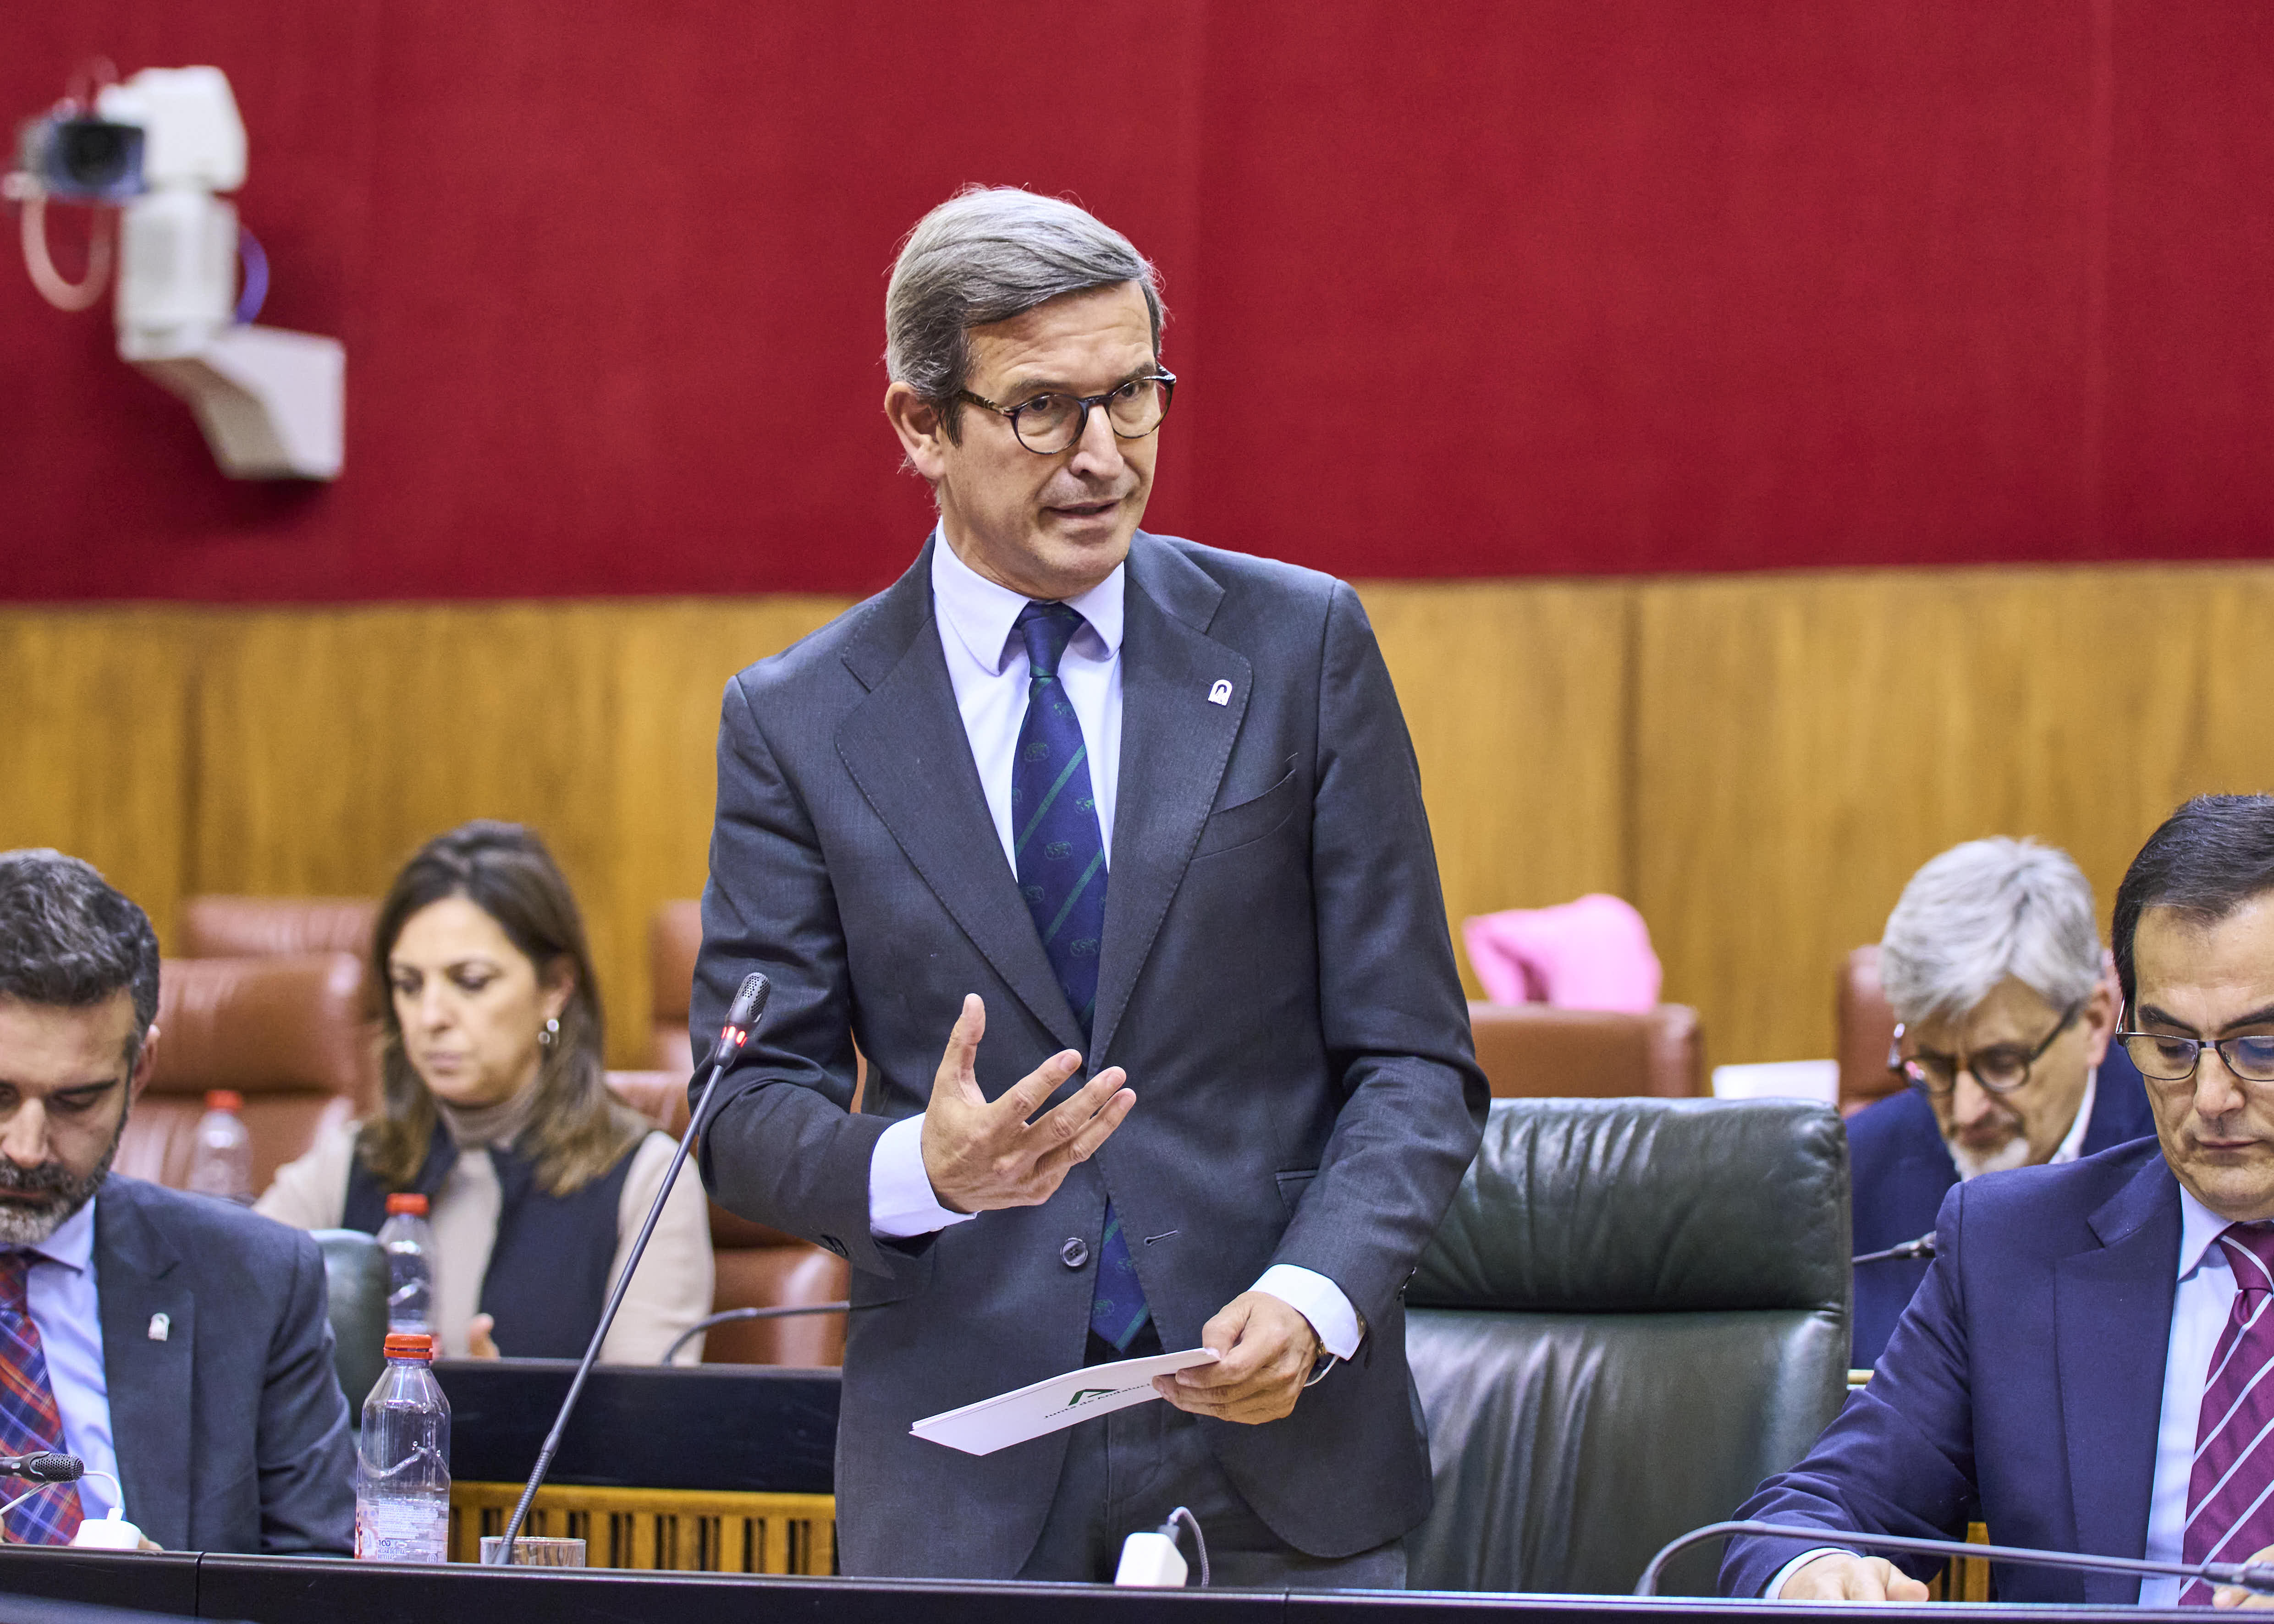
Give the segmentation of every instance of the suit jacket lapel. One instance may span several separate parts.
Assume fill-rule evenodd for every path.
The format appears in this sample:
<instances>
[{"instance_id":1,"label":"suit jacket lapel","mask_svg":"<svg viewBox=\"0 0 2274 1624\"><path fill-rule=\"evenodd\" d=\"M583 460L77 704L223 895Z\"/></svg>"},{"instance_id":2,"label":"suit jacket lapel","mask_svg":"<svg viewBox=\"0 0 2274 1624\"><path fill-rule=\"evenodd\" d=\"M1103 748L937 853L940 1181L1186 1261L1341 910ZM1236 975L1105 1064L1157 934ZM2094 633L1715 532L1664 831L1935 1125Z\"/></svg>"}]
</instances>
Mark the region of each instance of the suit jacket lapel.
<instances>
[{"instance_id":1,"label":"suit jacket lapel","mask_svg":"<svg viewBox=\"0 0 2274 1624\"><path fill-rule=\"evenodd\" d=\"M915 567L873 604L866 627L843 658L870 695L840 725L835 738L839 754L864 797L950 915L1037 1019L1066 1048L1085 1049L1079 1026L1050 965L989 811L938 641L930 593L930 545L927 545Z\"/></svg>"},{"instance_id":2,"label":"suit jacket lapel","mask_svg":"<svg viewBox=\"0 0 2274 1624\"><path fill-rule=\"evenodd\" d=\"M126 1518L139 1525L148 1538L169 1549L187 1549L190 1538L191 1445L195 1303L185 1279L174 1273L179 1256L145 1217L132 1184L116 1177L108 1180L96 1199L94 1256L104 1353L105 1379ZM153 1317L167 1315L165 1340L152 1340Z\"/></svg>"},{"instance_id":3,"label":"suit jacket lapel","mask_svg":"<svg viewBox=\"0 0 2274 1624\"><path fill-rule=\"evenodd\" d=\"M1252 666L1241 654L1205 635L1224 590L1206 574L1160 540L1140 531L1129 554L1121 660L1123 695L1121 755L1091 1063L1102 1065L1167 908L1212 807L1248 702ZM1232 684L1229 703L1210 703L1209 689L1225 679Z\"/></svg>"},{"instance_id":4,"label":"suit jacket lapel","mask_svg":"<svg viewBox=\"0 0 2274 1624\"><path fill-rule=\"evenodd\" d=\"M2055 1357L2074 1520L2075 1548L2096 1554L2142 1557L2152 1491L2181 1223L2177 1183L2158 1154L2088 1221L2101 1246L2059 1260L2055 1275ZM2137 1578L2090 1574L2082 1575L2086 1601L2099 1605L2133 1605L2138 1598Z\"/></svg>"}]
</instances>

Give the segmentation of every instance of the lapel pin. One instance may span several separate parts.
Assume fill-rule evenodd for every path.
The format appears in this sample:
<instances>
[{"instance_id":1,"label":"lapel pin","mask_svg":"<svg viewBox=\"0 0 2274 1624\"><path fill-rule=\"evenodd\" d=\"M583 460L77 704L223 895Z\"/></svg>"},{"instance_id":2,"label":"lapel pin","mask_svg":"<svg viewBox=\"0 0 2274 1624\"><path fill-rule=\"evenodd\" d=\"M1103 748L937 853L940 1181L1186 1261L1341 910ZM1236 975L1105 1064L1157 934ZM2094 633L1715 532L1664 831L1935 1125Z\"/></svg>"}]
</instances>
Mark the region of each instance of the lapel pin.
<instances>
[{"instance_id":1,"label":"lapel pin","mask_svg":"<svg viewBox=\"0 0 2274 1624\"><path fill-rule=\"evenodd\" d=\"M147 1335L149 1341L163 1342L169 1340L170 1328L169 1316L162 1312L153 1314L148 1324Z\"/></svg>"},{"instance_id":2,"label":"lapel pin","mask_svg":"<svg viewBox=\"0 0 2274 1624\"><path fill-rule=\"evenodd\" d=\"M1232 693L1232 683L1228 680L1218 680L1212 685L1208 695L1209 702L1220 706L1228 705Z\"/></svg>"}]
</instances>

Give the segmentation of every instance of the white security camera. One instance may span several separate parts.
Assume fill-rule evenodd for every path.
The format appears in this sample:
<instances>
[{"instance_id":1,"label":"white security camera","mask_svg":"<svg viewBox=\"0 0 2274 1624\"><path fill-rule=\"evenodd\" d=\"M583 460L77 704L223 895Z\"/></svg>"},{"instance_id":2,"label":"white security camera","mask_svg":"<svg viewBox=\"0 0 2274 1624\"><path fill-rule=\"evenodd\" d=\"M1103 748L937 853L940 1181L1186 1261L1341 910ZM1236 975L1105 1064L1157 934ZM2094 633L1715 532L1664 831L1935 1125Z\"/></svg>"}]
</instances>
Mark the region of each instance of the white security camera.
<instances>
[{"instance_id":1,"label":"white security camera","mask_svg":"<svg viewBox=\"0 0 2274 1624\"><path fill-rule=\"evenodd\" d=\"M148 69L98 92L92 112L72 105L25 127L10 192L25 205L25 250L35 285L64 308L83 308L98 293L102 256L95 255L86 283L64 284L46 260L43 205L49 197L120 206L119 266L116 314L120 357L189 403L222 470L235 478L335 478L342 462L344 353L334 339L252 325L237 309L240 231L234 207L215 193L237 190L245 175L246 135L226 78L218 68ZM265 264L256 260L257 286L246 289L252 306L265 286Z\"/></svg>"}]
</instances>

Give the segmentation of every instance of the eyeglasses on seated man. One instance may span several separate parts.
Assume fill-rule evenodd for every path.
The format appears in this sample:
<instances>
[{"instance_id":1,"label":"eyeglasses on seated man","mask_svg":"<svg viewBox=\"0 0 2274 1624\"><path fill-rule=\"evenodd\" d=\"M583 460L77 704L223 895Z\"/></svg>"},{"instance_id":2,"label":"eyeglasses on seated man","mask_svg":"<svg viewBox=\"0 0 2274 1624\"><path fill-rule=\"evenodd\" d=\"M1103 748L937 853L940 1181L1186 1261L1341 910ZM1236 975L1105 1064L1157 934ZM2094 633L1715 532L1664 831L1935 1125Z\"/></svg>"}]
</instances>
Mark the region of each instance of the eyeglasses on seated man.
<instances>
[{"instance_id":1,"label":"eyeglasses on seated man","mask_svg":"<svg viewBox=\"0 0 2274 1624\"><path fill-rule=\"evenodd\" d=\"M1900 1023L1888 1059L1910 1086L1849 1119L1854 1250L1863 1255L1901 1245L1933 1230L1939 1206L1954 1184L1992 1170L2067 1162L2153 1133L2147 1098L2126 1052L2113 1042L2120 993L2096 930L2091 885L2067 853L2030 842L1999 838L1966 842L1931 859L1909 881L1888 919L1879 951L1881 981ZM1871 1368L1928 1268L1924 1259L1886 1259L1857 1267L1850 1363Z\"/></svg>"}]
</instances>

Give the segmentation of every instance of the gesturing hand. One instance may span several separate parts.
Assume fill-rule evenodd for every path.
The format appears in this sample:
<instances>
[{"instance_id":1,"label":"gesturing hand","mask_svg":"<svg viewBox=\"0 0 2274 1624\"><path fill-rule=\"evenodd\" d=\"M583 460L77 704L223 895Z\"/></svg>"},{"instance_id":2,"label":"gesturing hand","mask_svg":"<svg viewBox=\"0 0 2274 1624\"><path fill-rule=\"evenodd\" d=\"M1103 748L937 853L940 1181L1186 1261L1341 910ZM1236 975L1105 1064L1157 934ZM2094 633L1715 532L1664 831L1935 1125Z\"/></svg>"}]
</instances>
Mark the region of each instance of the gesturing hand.
<instances>
[{"instance_id":1,"label":"gesturing hand","mask_svg":"<svg viewBox=\"0 0 2274 1624\"><path fill-rule=\"evenodd\" d=\"M1083 1058L1073 1050L1060 1051L990 1103L975 1082L975 1055L986 1025L983 1004L977 995L967 995L935 1079L922 1131L922 1157L937 1199L953 1212L969 1213L1042 1203L1056 1192L1070 1168L1091 1156L1127 1115L1136 1099L1120 1068L1109 1068L1090 1079L1081 1090L1032 1123L1028 1120L1053 1092L1077 1071Z\"/></svg>"},{"instance_id":2,"label":"gesturing hand","mask_svg":"<svg viewBox=\"0 0 2274 1624\"><path fill-rule=\"evenodd\" d=\"M1187 1368L1154 1380L1155 1389L1178 1409L1240 1423L1259 1424L1281 1418L1291 1412L1319 1355L1321 1344L1308 1320L1291 1305L1268 1292L1251 1290L1241 1294L1212 1318L1201 1331L1201 1346L1222 1351L1216 1363Z\"/></svg>"}]
</instances>

